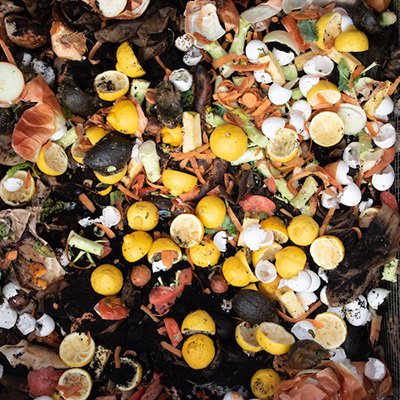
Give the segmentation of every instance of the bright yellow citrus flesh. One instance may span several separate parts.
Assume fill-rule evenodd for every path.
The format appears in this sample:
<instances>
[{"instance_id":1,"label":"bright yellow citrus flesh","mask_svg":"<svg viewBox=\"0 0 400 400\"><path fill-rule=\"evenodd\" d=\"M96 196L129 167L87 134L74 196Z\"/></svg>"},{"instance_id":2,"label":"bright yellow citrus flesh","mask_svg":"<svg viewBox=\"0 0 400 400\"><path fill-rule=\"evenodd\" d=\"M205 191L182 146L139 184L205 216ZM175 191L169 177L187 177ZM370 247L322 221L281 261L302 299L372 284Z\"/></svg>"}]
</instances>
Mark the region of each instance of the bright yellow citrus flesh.
<instances>
[{"instance_id":1,"label":"bright yellow citrus flesh","mask_svg":"<svg viewBox=\"0 0 400 400\"><path fill-rule=\"evenodd\" d=\"M116 267L110 264L104 264L99 266L92 272L91 279L91 284L94 291L102 295L107 296L114 295L118 293L122 288L123 284L123 277L121 271Z\"/></svg>"},{"instance_id":2,"label":"bright yellow citrus flesh","mask_svg":"<svg viewBox=\"0 0 400 400\"><path fill-rule=\"evenodd\" d=\"M334 313L328 312L319 314L314 318L318 323L315 329L315 341L328 350L332 350L337 348L341 346L346 339L347 335L347 326L344 320L338 315Z\"/></svg>"},{"instance_id":3,"label":"bright yellow citrus flesh","mask_svg":"<svg viewBox=\"0 0 400 400\"><path fill-rule=\"evenodd\" d=\"M257 328L256 333L256 337L257 341L262 348L269 353L275 355L280 355L289 352L290 348L294 344L295 340L294 336L288 332L281 326L277 324L269 322L262 322Z\"/></svg>"},{"instance_id":4,"label":"bright yellow citrus flesh","mask_svg":"<svg viewBox=\"0 0 400 400\"><path fill-rule=\"evenodd\" d=\"M235 125L231 124L226 124L218 126L214 129L210 137L210 147L214 154L218 157L224 160L229 161L234 161L244 154L247 149L248 144L247 141L247 137L244 131L239 127Z\"/></svg>"},{"instance_id":5,"label":"bright yellow citrus flesh","mask_svg":"<svg viewBox=\"0 0 400 400\"><path fill-rule=\"evenodd\" d=\"M59 354L64 363L71 367L82 367L90 363L94 357L95 349L95 344L92 338L89 337L84 333L73 332L73 333L67 335L62 341L59 348Z\"/></svg>"}]
</instances>

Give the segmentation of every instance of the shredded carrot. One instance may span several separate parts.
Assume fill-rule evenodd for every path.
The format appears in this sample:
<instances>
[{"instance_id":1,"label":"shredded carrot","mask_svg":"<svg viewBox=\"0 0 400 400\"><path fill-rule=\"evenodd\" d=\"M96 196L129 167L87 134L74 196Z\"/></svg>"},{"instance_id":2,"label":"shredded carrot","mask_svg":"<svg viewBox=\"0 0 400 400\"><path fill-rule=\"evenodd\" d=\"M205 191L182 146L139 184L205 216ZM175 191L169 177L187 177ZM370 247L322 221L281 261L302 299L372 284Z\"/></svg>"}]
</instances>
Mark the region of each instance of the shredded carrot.
<instances>
[{"instance_id":1,"label":"shredded carrot","mask_svg":"<svg viewBox=\"0 0 400 400\"><path fill-rule=\"evenodd\" d=\"M155 322L160 322L159 318L158 318L151 312L149 308L144 305L141 305L140 309L144 312Z\"/></svg>"},{"instance_id":2,"label":"shredded carrot","mask_svg":"<svg viewBox=\"0 0 400 400\"><path fill-rule=\"evenodd\" d=\"M373 346L379 339L382 323L382 316L378 315L379 314L374 313L371 321L370 334L369 338L372 345Z\"/></svg>"},{"instance_id":3,"label":"shredded carrot","mask_svg":"<svg viewBox=\"0 0 400 400\"><path fill-rule=\"evenodd\" d=\"M162 347L166 350L170 352L176 356L180 358L182 358L182 354L181 350L180 350L176 348L170 344L164 341L161 341L160 343L161 347Z\"/></svg>"},{"instance_id":4,"label":"shredded carrot","mask_svg":"<svg viewBox=\"0 0 400 400\"><path fill-rule=\"evenodd\" d=\"M165 72L168 75L170 75L172 72L169 68L165 66L165 65L162 61L158 55L154 57L155 60Z\"/></svg>"},{"instance_id":5,"label":"shredded carrot","mask_svg":"<svg viewBox=\"0 0 400 400\"><path fill-rule=\"evenodd\" d=\"M9 267L11 264L13 260L14 262L17 258L18 254L17 250L11 250L7 252L4 258L0 263L0 269L5 269Z\"/></svg>"},{"instance_id":6,"label":"shredded carrot","mask_svg":"<svg viewBox=\"0 0 400 400\"><path fill-rule=\"evenodd\" d=\"M320 230L320 234L321 236L324 235L327 228L335 212L335 208L330 208L327 213L321 226Z\"/></svg>"},{"instance_id":7,"label":"shredded carrot","mask_svg":"<svg viewBox=\"0 0 400 400\"><path fill-rule=\"evenodd\" d=\"M236 60L238 56L236 53L227 53L227 54L215 60L214 60L212 64L215 69L219 68L223 65Z\"/></svg>"},{"instance_id":8,"label":"shredded carrot","mask_svg":"<svg viewBox=\"0 0 400 400\"><path fill-rule=\"evenodd\" d=\"M252 114L253 117L256 117L262 115L271 105L271 101L267 98L264 99L264 100Z\"/></svg>"},{"instance_id":9,"label":"shredded carrot","mask_svg":"<svg viewBox=\"0 0 400 400\"><path fill-rule=\"evenodd\" d=\"M95 205L93 203L88 197L85 193L81 193L78 197L79 200L86 209L88 209L89 212L94 213L96 209Z\"/></svg>"},{"instance_id":10,"label":"shredded carrot","mask_svg":"<svg viewBox=\"0 0 400 400\"><path fill-rule=\"evenodd\" d=\"M387 95L390 96L394 93L397 88L397 87L400 83L400 76L398 77L397 77L395 81L392 83L387 92Z\"/></svg>"},{"instance_id":11,"label":"shredded carrot","mask_svg":"<svg viewBox=\"0 0 400 400\"><path fill-rule=\"evenodd\" d=\"M129 355L135 357L137 356L137 353L133 350L128 349L128 351L127 349L124 353L124 356L128 356Z\"/></svg>"},{"instance_id":12,"label":"shredded carrot","mask_svg":"<svg viewBox=\"0 0 400 400\"><path fill-rule=\"evenodd\" d=\"M171 158L172 158L177 161L182 160L186 158L196 157L199 153L201 153L205 150L209 148L210 145L208 143L201 146L196 149L185 153L183 152L178 152L170 153Z\"/></svg>"},{"instance_id":13,"label":"shredded carrot","mask_svg":"<svg viewBox=\"0 0 400 400\"><path fill-rule=\"evenodd\" d=\"M359 229L361 228L356 227L352 227L352 230L356 232L354 233L356 233L359 240L361 240L363 235L362 234L361 230Z\"/></svg>"},{"instance_id":14,"label":"shredded carrot","mask_svg":"<svg viewBox=\"0 0 400 400\"><path fill-rule=\"evenodd\" d=\"M264 63L260 64L251 64L245 65L235 64L231 66L231 69L238 72L247 72L252 71L265 70L269 65L269 63Z\"/></svg>"},{"instance_id":15,"label":"shredded carrot","mask_svg":"<svg viewBox=\"0 0 400 400\"><path fill-rule=\"evenodd\" d=\"M394 145L393 147L386 149L380 161L373 167L364 173L364 177L366 178L370 177L376 173L380 172L386 167L394 161L395 155L395 150Z\"/></svg>"},{"instance_id":16,"label":"shredded carrot","mask_svg":"<svg viewBox=\"0 0 400 400\"><path fill-rule=\"evenodd\" d=\"M317 210L318 202L317 197L318 196L314 195L310 198L310 215L312 218L315 214Z\"/></svg>"},{"instance_id":17,"label":"shredded carrot","mask_svg":"<svg viewBox=\"0 0 400 400\"><path fill-rule=\"evenodd\" d=\"M306 170L292 176L287 182L287 186L290 191L295 195L297 195L298 191L293 185L293 183L301 179L311 175L314 175L318 177L323 181L324 185L324 186L328 186L329 182L328 178L324 173L319 171Z\"/></svg>"},{"instance_id":18,"label":"shredded carrot","mask_svg":"<svg viewBox=\"0 0 400 400\"><path fill-rule=\"evenodd\" d=\"M246 93L241 97L240 102L248 108L251 108L256 106L257 102L257 98L253 93L249 92L247 93Z\"/></svg>"},{"instance_id":19,"label":"shredded carrot","mask_svg":"<svg viewBox=\"0 0 400 400\"><path fill-rule=\"evenodd\" d=\"M114 353L114 358L115 368L118 369L121 367L121 361L120 356L121 350L121 346L117 346Z\"/></svg>"},{"instance_id":20,"label":"shredded carrot","mask_svg":"<svg viewBox=\"0 0 400 400\"><path fill-rule=\"evenodd\" d=\"M179 194L179 199L183 202L185 203L189 201L191 201L197 198L200 193L200 188L199 186L195 186L191 191L183 193L180 196Z\"/></svg>"},{"instance_id":21,"label":"shredded carrot","mask_svg":"<svg viewBox=\"0 0 400 400\"><path fill-rule=\"evenodd\" d=\"M353 105L359 106L359 104L357 100L352 97L349 96L344 93L341 93L341 100L345 103L349 103Z\"/></svg>"},{"instance_id":22,"label":"shredded carrot","mask_svg":"<svg viewBox=\"0 0 400 400\"><path fill-rule=\"evenodd\" d=\"M164 265L167 269L168 270L172 267L173 263L176 258L176 251L172 250L162 250L161 253L162 261Z\"/></svg>"},{"instance_id":23,"label":"shredded carrot","mask_svg":"<svg viewBox=\"0 0 400 400\"><path fill-rule=\"evenodd\" d=\"M120 182L119 184L118 182L117 187L121 192L125 194L125 196L132 198L136 200L140 200L140 198L136 195L123 186Z\"/></svg>"},{"instance_id":24,"label":"shredded carrot","mask_svg":"<svg viewBox=\"0 0 400 400\"><path fill-rule=\"evenodd\" d=\"M350 76L349 81L349 88L351 88L353 87L353 83L355 79L361 75L361 74L365 69L366 68L362 65L360 65L356 67L356 68Z\"/></svg>"},{"instance_id":25,"label":"shredded carrot","mask_svg":"<svg viewBox=\"0 0 400 400\"><path fill-rule=\"evenodd\" d=\"M206 182L202 175L201 171L195 158L196 157L191 157L190 160L191 166L192 164L193 171L201 184L205 184Z\"/></svg>"},{"instance_id":26,"label":"shredded carrot","mask_svg":"<svg viewBox=\"0 0 400 400\"><path fill-rule=\"evenodd\" d=\"M299 21L301 20L316 19L320 16L319 15L317 11L313 10L308 10L306 11L295 11L290 13L289 15L290 15L295 19Z\"/></svg>"},{"instance_id":27,"label":"shredded carrot","mask_svg":"<svg viewBox=\"0 0 400 400\"><path fill-rule=\"evenodd\" d=\"M281 318L288 322L293 323L295 323L304 320L311 314L319 308L322 304L323 303L319 300L310 307L308 311L307 311L301 316L297 318L294 318L290 317L285 313L278 309L277 310L278 313Z\"/></svg>"},{"instance_id":28,"label":"shredded carrot","mask_svg":"<svg viewBox=\"0 0 400 400\"><path fill-rule=\"evenodd\" d=\"M239 220L234 213L230 206L228 206L227 209L228 214L234 225L237 231L240 232L242 231L242 226Z\"/></svg>"},{"instance_id":29,"label":"shredded carrot","mask_svg":"<svg viewBox=\"0 0 400 400\"><path fill-rule=\"evenodd\" d=\"M81 383L77 383L70 386L59 385L55 388L59 390L64 398L70 398L73 396L80 395L82 388L83 390L83 386Z\"/></svg>"},{"instance_id":30,"label":"shredded carrot","mask_svg":"<svg viewBox=\"0 0 400 400\"><path fill-rule=\"evenodd\" d=\"M0 47L1 47L3 51L6 56L7 60L10 64L16 65L15 59L14 58L11 52L5 42L1 39L0 40Z\"/></svg>"},{"instance_id":31,"label":"shredded carrot","mask_svg":"<svg viewBox=\"0 0 400 400\"><path fill-rule=\"evenodd\" d=\"M286 15L281 21L282 25L284 26L286 30L290 35L299 47L301 51L301 52L305 52L310 46L309 44L305 42L304 38L301 36L299 28L298 28L296 20L290 15Z\"/></svg>"},{"instance_id":32,"label":"shredded carrot","mask_svg":"<svg viewBox=\"0 0 400 400\"><path fill-rule=\"evenodd\" d=\"M95 223L95 227L96 226L102 230L107 236L110 239L112 239L116 237L115 233L109 228L104 225L100 223Z\"/></svg>"},{"instance_id":33,"label":"shredded carrot","mask_svg":"<svg viewBox=\"0 0 400 400\"><path fill-rule=\"evenodd\" d=\"M371 121L367 121L366 123L366 127L371 137L373 137L373 138L377 136L377 133L375 131Z\"/></svg>"}]
</instances>

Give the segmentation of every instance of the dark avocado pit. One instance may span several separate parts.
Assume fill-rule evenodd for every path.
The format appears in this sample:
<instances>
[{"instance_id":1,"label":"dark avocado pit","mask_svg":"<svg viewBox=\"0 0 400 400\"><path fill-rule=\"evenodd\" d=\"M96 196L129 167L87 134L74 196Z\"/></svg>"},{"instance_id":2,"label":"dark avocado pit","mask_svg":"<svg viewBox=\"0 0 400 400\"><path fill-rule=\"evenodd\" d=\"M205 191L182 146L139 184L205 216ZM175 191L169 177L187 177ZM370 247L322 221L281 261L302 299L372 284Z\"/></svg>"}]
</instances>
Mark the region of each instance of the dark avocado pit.
<instances>
[{"instance_id":1,"label":"dark avocado pit","mask_svg":"<svg viewBox=\"0 0 400 400\"><path fill-rule=\"evenodd\" d=\"M114 174L119 170L123 169L128 162L131 156L132 147L133 147L132 141L122 134L117 132L112 132L103 139L94 145L86 154L84 160L84 164L94 170L107 175Z\"/></svg>"}]
</instances>

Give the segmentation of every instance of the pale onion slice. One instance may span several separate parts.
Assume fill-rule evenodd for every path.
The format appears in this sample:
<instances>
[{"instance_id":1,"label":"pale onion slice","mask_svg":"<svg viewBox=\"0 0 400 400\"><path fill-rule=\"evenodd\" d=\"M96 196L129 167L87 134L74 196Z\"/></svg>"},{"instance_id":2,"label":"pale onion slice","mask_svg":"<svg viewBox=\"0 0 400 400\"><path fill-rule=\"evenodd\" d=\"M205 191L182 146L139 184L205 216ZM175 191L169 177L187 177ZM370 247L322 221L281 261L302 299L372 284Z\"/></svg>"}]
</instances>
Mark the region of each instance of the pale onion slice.
<instances>
[{"instance_id":1,"label":"pale onion slice","mask_svg":"<svg viewBox=\"0 0 400 400\"><path fill-rule=\"evenodd\" d=\"M395 180L395 173L393 167L389 164L382 172L378 174L374 174L372 177L372 183L373 187L379 191L385 191L389 189L393 184Z\"/></svg>"},{"instance_id":2,"label":"pale onion slice","mask_svg":"<svg viewBox=\"0 0 400 400\"><path fill-rule=\"evenodd\" d=\"M303 69L306 74L313 75L321 77L331 74L334 68L334 63L329 57L325 56L318 55L306 61Z\"/></svg>"},{"instance_id":3,"label":"pale onion slice","mask_svg":"<svg viewBox=\"0 0 400 400\"><path fill-rule=\"evenodd\" d=\"M22 92L25 84L23 75L21 71L14 65L10 63L4 62L0 62L0 102L4 102L8 104L4 105L6 106L18 99ZM4 106L0 104L0 107L4 107Z\"/></svg>"},{"instance_id":4,"label":"pale onion slice","mask_svg":"<svg viewBox=\"0 0 400 400\"><path fill-rule=\"evenodd\" d=\"M373 139L374 143L379 147L385 149L392 147L395 144L396 140L396 134L397 136L396 130L392 124L388 123L382 126L377 134Z\"/></svg>"},{"instance_id":5,"label":"pale onion slice","mask_svg":"<svg viewBox=\"0 0 400 400\"><path fill-rule=\"evenodd\" d=\"M274 139L277 131L285 126L286 122L286 120L282 118L278 117L270 117L265 120L262 124L261 129L264 135L268 137L270 139Z\"/></svg>"},{"instance_id":6,"label":"pale onion slice","mask_svg":"<svg viewBox=\"0 0 400 400\"><path fill-rule=\"evenodd\" d=\"M318 76L310 75L305 75L300 78L299 82L299 86L300 90L303 95L303 96L307 97L308 91L319 82L320 78Z\"/></svg>"},{"instance_id":7,"label":"pale onion slice","mask_svg":"<svg viewBox=\"0 0 400 400\"><path fill-rule=\"evenodd\" d=\"M364 110L360 107L352 104L345 103L340 105L338 113L339 117L343 120L344 124L344 135L357 135L365 127L367 120L366 114Z\"/></svg>"},{"instance_id":8,"label":"pale onion slice","mask_svg":"<svg viewBox=\"0 0 400 400\"><path fill-rule=\"evenodd\" d=\"M295 111L299 111L303 113L304 115L304 119L307 120L310 118L312 111L312 109L309 103L305 100L297 100L292 104L291 109Z\"/></svg>"},{"instance_id":9,"label":"pale onion slice","mask_svg":"<svg viewBox=\"0 0 400 400\"><path fill-rule=\"evenodd\" d=\"M60 139L65 135L67 131L67 127L64 125L53 134L50 139L53 141L56 141Z\"/></svg>"},{"instance_id":10,"label":"pale onion slice","mask_svg":"<svg viewBox=\"0 0 400 400\"><path fill-rule=\"evenodd\" d=\"M255 274L256 276L261 282L266 283L270 283L274 281L277 277L277 272L274 264L267 260L262 260L256 264L255 270Z\"/></svg>"},{"instance_id":11,"label":"pale onion slice","mask_svg":"<svg viewBox=\"0 0 400 400\"><path fill-rule=\"evenodd\" d=\"M361 202L362 194L360 188L354 183L349 183L348 185L344 187L343 191L340 198L340 203L346 206L352 207L357 205Z\"/></svg>"},{"instance_id":12,"label":"pale onion slice","mask_svg":"<svg viewBox=\"0 0 400 400\"><path fill-rule=\"evenodd\" d=\"M268 96L273 105L283 105L289 101L292 95L292 90L288 89L285 88L276 83L273 83L270 87L268 92Z\"/></svg>"},{"instance_id":13,"label":"pale onion slice","mask_svg":"<svg viewBox=\"0 0 400 400\"><path fill-rule=\"evenodd\" d=\"M288 32L281 30L276 30L269 33L264 37L263 41L267 43L276 42L283 44L289 47L298 55L302 52L301 51L297 44L292 38Z\"/></svg>"},{"instance_id":14,"label":"pale onion slice","mask_svg":"<svg viewBox=\"0 0 400 400\"><path fill-rule=\"evenodd\" d=\"M96 2L98 7L100 11L103 15L104 16L108 18L113 18L119 15L125 8L127 4L127 0L97 0Z\"/></svg>"}]
</instances>

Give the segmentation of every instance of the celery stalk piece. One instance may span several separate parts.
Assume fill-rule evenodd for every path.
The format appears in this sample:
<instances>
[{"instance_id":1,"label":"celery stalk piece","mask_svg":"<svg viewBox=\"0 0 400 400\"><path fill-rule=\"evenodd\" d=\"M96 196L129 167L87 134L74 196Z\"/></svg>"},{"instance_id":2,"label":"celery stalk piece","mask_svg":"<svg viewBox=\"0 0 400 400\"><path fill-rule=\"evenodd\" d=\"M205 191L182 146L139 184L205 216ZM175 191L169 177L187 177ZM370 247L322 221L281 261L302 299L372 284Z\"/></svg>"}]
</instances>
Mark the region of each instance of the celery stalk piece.
<instances>
[{"instance_id":1,"label":"celery stalk piece","mask_svg":"<svg viewBox=\"0 0 400 400\"><path fill-rule=\"evenodd\" d=\"M244 124L243 129L251 142L263 148L267 146L269 141L267 137L262 134L251 121L249 117L240 109L239 108L232 111L232 114L234 114L238 116Z\"/></svg>"},{"instance_id":2,"label":"celery stalk piece","mask_svg":"<svg viewBox=\"0 0 400 400\"><path fill-rule=\"evenodd\" d=\"M318 188L318 184L314 178L310 176L309 175L306 179L297 195L290 201L290 204L294 207L298 209L303 209L311 197L316 192Z\"/></svg>"},{"instance_id":3,"label":"celery stalk piece","mask_svg":"<svg viewBox=\"0 0 400 400\"><path fill-rule=\"evenodd\" d=\"M60 139L55 142L62 147L64 149L66 149L74 143L75 143L78 138L77 134L76 133L75 127L74 126L67 130L67 131Z\"/></svg>"},{"instance_id":4,"label":"celery stalk piece","mask_svg":"<svg viewBox=\"0 0 400 400\"><path fill-rule=\"evenodd\" d=\"M204 50L206 50L211 56L214 60L216 60L226 55L227 53L220 44L216 41L212 42L212 43L205 45ZM223 77L227 78L233 74L235 70L231 69L232 61L221 66L219 69Z\"/></svg>"},{"instance_id":5,"label":"celery stalk piece","mask_svg":"<svg viewBox=\"0 0 400 400\"><path fill-rule=\"evenodd\" d=\"M77 233L75 231L71 231L68 237L67 241L69 247L73 247L97 256L101 257L104 252L104 248L101 244L81 236Z\"/></svg>"},{"instance_id":6,"label":"celery stalk piece","mask_svg":"<svg viewBox=\"0 0 400 400\"><path fill-rule=\"evenodd\" d=\"M247 33L249 29L252 25L243 19L240 19L239 29L237 33L235 35L234 39L230 48L230 52L235 54L240 55L244 54L244 51Z\"/></svg>"},{"instance_id":7,"label":"celery stalk piece","mask_svg":"<svg viewBox=\"0 0 400 400\"><path fill-rule=\"evenodd\" d=\"M211 112L207 112L205 116L205 119L206 123L210 125L214 128L218 126L226 124L226 122L222 117Z\"/></svg>"},{"instance_id":8,"label":"celery stalk piece","mask_svg":"<svg viewBox=\"0 0 400 400\"><path fill-rule=\"evenodd\" d=\"M147 176L149 180L153 183L160 179L161 175L160 163L159 162L160 158L158 154L156 149L156 145L154 141L149 140L142 143L139 147L139 158L143 165Z\"/></svg>"}]
</instances>

